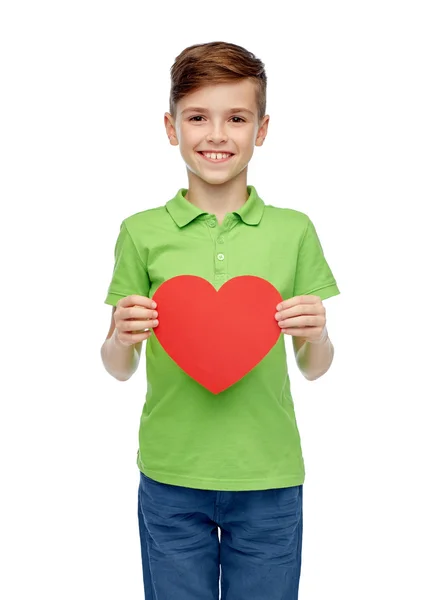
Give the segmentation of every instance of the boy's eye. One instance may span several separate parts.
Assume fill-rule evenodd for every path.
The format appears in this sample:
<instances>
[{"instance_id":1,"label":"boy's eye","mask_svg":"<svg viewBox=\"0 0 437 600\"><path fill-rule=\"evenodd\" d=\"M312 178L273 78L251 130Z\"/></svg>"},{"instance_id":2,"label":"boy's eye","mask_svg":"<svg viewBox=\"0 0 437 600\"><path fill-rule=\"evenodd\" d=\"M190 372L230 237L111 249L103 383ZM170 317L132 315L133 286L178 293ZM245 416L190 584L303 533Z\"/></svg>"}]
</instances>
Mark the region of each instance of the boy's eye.
<instances>
[{"instance_id":1,"label":"boy's eye","mask_svg":"<svg viewBox=\"0 0 437 600\"><path fill-rule=\"evenodd\" d=\"M197 115L190 118L189 121L193 121L195 119L200 119L204 118L204 117L200 115ZM231 118L234 119L238 119L240 120L236 122L244 122L244 119L240 117L235 116ZM200 121L196 121L194 122L198 122Z\"/></svg>"}]
</instances>

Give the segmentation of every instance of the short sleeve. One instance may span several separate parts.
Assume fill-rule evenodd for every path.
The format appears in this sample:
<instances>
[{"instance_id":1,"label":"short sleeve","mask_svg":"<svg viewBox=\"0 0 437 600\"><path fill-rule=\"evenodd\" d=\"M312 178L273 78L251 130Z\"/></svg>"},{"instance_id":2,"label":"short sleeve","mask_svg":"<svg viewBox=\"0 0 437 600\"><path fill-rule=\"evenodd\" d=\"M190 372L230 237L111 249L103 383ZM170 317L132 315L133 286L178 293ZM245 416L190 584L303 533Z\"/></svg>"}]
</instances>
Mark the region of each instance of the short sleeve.
<instances>
[{"instance_id":1,"label":"short sleeve","mask_svg":"<svg viewBox=\"0 0 437 600\"><path fill-rule=\"evenodd\" d=\"M340 294L336 281L324 255L322 247L314 225L308 217L307 227L299 248L296 267L293 296L306 295L316 295L323 299Z\"/></svg>"},{"instance_id":2,"label":"short sleeve","mask_svg":"<svg viewBox=\"0 0 437 600\"><path fill-rule=\"evenodd\" d=\"M116 242L114 256L115 260L112 277L104 303L115 306L121 298L134 294L148 297L150 286L150 282L146 267L143 263L125 222L124 220L120 227L120 231Z\"/></svg>"}]
</instances>

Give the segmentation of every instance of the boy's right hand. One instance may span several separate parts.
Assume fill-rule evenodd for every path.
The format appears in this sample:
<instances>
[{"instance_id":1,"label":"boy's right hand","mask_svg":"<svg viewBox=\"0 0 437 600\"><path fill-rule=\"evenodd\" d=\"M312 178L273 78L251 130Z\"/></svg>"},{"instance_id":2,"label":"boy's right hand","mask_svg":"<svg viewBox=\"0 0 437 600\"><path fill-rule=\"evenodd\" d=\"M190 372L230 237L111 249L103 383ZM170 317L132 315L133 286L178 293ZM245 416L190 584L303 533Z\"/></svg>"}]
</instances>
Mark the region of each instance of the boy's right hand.
<instances>
[{"instance_id":1,"label":"boy's right hand","mask_svg":"<svg viewBox=\"0 0 437 600\"><path fill-rule=\"evenodd\" d=\"M114 335L118 343L126 347L136 344L149 338L153 331L153 327L158 325L156 306L156 302L147 297L138 295L131 295L118 300L114 314L115 328ZM141 331L145 329L146 327L148 331Z\"/></svg>"}]
</instances>

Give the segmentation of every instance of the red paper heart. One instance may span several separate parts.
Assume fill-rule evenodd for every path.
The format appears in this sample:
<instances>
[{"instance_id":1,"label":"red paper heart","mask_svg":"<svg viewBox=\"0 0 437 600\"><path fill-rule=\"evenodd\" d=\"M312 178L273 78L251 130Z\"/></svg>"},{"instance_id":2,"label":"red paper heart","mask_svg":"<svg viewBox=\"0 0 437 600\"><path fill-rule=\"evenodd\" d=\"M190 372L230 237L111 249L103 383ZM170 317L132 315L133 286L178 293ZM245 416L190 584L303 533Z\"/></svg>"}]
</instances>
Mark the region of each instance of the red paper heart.
<instances>
[{"instance_id":1,"label":"red paper heart","mask_svg":"<svg viewBox=\"0 0 437 600\"><path fill-rule=\"evenodd\" d=\"M254 276L239 276L226 281L217 292L211 283L201 277L190 275L181 275L172 278L160 285L153 297L157 304L159 325L154 330L155 334L165 351L187 374L214 394L218 394L242 378L261 361L276 343L281 332L275 316L277 304L283 300L276 288L265 279Z\"/></svg>"}]
</instances>

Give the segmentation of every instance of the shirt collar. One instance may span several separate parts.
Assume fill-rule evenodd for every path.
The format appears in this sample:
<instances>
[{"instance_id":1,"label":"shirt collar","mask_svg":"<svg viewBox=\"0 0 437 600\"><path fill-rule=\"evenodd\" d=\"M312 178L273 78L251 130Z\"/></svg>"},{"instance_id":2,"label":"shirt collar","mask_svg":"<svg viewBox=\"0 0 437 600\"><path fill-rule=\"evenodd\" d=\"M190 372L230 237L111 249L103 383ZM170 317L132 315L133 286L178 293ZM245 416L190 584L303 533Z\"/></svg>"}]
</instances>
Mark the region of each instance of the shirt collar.
<instances>
[{"instance_id":1,"label":"shirt collar","mask_svg":"<svg viewBox=\"0 0 437 600\"><path fill-rule=\"evenodd\" d=\"M211 214L202 210L187 200L184 195L189 191L185 188L180 188L175 196L165 204L165 206L170 215L179 227L183 227L192 221L197 218L204 221ZM249 197L241 208L233 212L234 215L238 215L247 225L255 225L259 224L263 214L265 204L258 194L254 186L248 184L247 189Z\"/></svg>"}]
</instances>

